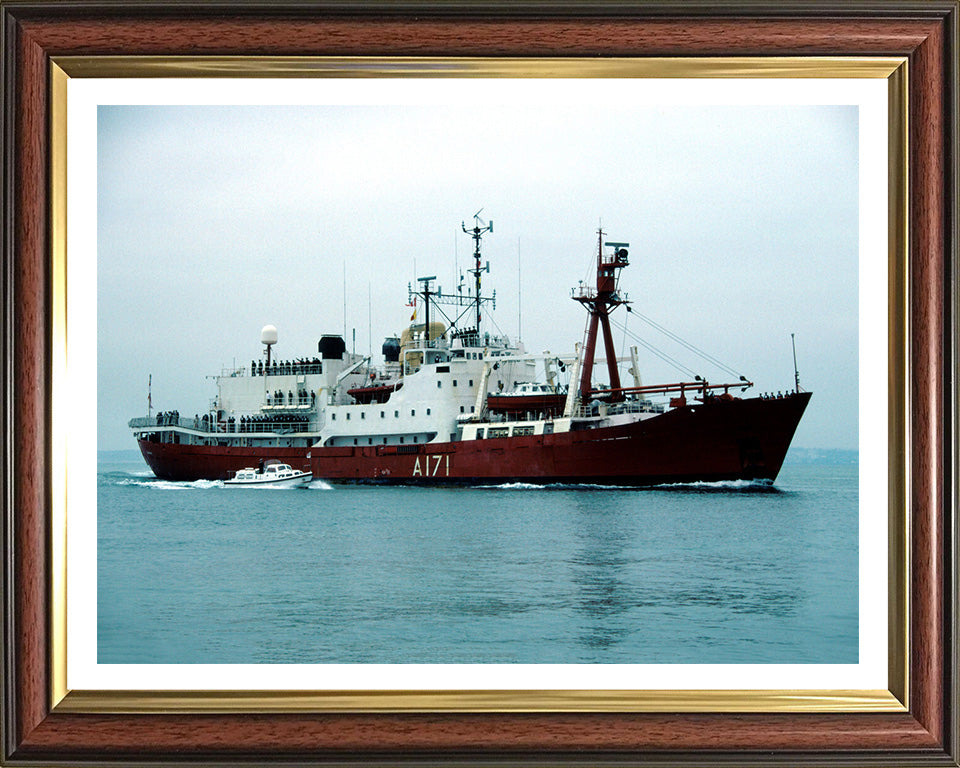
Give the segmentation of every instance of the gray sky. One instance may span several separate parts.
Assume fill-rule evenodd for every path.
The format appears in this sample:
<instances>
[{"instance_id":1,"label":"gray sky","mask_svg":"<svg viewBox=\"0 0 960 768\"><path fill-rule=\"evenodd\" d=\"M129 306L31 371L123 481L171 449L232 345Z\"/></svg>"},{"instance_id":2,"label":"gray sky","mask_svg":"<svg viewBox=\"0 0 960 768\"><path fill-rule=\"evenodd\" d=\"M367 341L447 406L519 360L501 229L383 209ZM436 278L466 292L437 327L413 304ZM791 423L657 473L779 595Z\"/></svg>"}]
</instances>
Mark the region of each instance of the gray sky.
<instances>
[{"instance_id":1,"label":"gray sky","mask_svg":"<svg viewBox=\"0 0 960 768\"><path fill-rule=\"evenodd\" d=\"M370 334L376 362L384 336L398 334L408 320L407 284L418 276L437 275L445 293L455 288L455 253L463 272L473 243L459 228L481 207L496 231L484 238L484 258L492 264L483 289L497 291L496 327L513 338L518 332L518 263L522 305L522 339L528 350L570 353L583 334L585 312L569 298L571 288L591 274L600 219L608 239L631 242L630 261L621 281L636 309L757 382L755 393L793 387L790 332L796 333L801 385L815 393L793 444L804 447L856 448L858 431L858 116L856 107L499 108L495 107L180 107L100 106L98 112L98 448L135 448L125 423L146 411L147 378L152 372L154 409L202 413L216 389L207 377L260 356L259 329L270 322L280 331L275 353L280 359L313 356L321 334L344 332L344 263L347 276L347 343L366 353ZM619 310L614 319L715 382L728 379L637 319ZM641 349L644 383L679 380L681 374ZM617 351L630 348L616 330Z\"/></svg>"}]
</instances>

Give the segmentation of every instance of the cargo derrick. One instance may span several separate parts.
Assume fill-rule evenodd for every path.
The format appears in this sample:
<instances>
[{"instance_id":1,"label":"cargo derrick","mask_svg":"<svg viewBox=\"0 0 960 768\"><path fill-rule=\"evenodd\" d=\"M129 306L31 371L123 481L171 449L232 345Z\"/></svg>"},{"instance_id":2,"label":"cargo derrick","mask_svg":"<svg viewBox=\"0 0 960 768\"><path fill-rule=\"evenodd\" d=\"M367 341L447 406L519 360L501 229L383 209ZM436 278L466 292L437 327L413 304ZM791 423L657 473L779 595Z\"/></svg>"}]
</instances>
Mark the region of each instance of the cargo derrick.
<instances>
[{"instance_id":1,"label":"cargo derrick","mask_svg":"<svg viewBox=\"0 0 960 768\"><path fill-rule=\"evenodd\" d=\"M574 291L572 298L582 304L589 312L588 327L583 348L582 370L579 391L581 402L585 403L598 393L593 391L591 382L595 356L598 326L602 329L609 377L610 391L603 393L610 403L624 400L624 394L621 388L617 361L609 318L610 313L619 306L629 304L618 292L620 270L629 265L627 249L630 243L603 242L603 230L598 228L598 239L596 281L596 289L582 286ZM603 255L603 245L613 248L613 254Z\"/></svg>"}]
</instances>

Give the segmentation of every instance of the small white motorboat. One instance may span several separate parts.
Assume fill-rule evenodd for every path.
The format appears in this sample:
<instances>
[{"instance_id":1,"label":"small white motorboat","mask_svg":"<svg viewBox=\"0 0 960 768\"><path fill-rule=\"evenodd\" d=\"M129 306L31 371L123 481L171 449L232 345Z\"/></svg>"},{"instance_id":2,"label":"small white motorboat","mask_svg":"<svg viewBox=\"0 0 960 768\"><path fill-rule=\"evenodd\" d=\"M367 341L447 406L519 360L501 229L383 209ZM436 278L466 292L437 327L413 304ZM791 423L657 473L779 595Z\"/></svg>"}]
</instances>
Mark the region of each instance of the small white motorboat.
<instances>
[{"instance_id":1,"label":"small white motorboat","mask_svg":"<svg viewBox=\"0 0 960 768\"><path fill-rule=\"evenodd\" d=\"M268 461L258 468L245 468L237 471L232 479L224 481L224 486L235 487L300 487L309 484L312 480L312 473L292 469L288 464L273 461Z\"/></svg>"}]
</instances>

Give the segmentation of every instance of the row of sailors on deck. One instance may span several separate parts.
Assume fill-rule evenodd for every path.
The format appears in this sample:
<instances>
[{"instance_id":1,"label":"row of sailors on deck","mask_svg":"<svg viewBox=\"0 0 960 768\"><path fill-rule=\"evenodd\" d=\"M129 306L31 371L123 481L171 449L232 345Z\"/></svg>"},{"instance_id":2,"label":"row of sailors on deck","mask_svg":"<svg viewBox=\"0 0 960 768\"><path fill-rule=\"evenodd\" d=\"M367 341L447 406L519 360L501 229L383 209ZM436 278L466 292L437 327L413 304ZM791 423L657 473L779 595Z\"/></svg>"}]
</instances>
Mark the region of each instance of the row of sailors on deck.
<instances>
[{"instance_id":1,"label":"row of sailors on deck","mask_svg":"<svg viewBox=\"0 0 960 768\"><path fill-rule=\"evenodd\" d=\"M275 390L272 394L268 393L266 396L266 405L305 405L309 403L311 406L315 405L316 397L316 392L312 391L308 393L306 390L299 390L295 399L292 391L288 391L286 398L281 390Z\"/></svg>"},{"instance_id":2,"label":"row of sailors on deck","mask_svg":"<svg viewBox=\"0 0 960 768\"><path fill-rule=\"evenodd\" d=\"M231 416L225 421L217 421L211 414L203 414L203 416L195 415L193 419L193 427L204 431L235 432L259 432L272 431L277 428L290 428L294 431L302 431L307 427L308 416L299 414L276 414L268 416L247 416L237 419ZM158 413L157 418L157 425L180 425L179 411L167 411Z\"/></svg>"},{"instance_id":3,"label":"row of sailors on deck","mask_svg":"<svg viewBox=\"0 0 960 768\"><path fill-rule=\"evenodd\" d=\"M177 425L179 422L179 412L174 410L175 411L169 411L159 412L157 415L157 425Z\"/></svg>"},{"instance_id":4,"label":"row of sailors on deck","mask_svg":"<svg viewBox=\"0 0 960 768\"><path fill-rule=\"evenodd\" d=\"M251 360L251 376L276 375L294 375L317 374L322 373L322 361L317 357L310 359L300 359L289 361L273 361L267 365L262 361Z\"/></svg>"},{"instance_id":5,"label":"row of sailors on deck","mask_svg":"<svg viewBox=\"0 0 960 768\"><path fill-rule=\"evenodd\" d=\"M280 414L268 416L244 416L238 420L231 416L227 422L227 432L262 432L273 431L279 428L285 428L294 431L303 431L307 426L308 420L306 416L295 414Z\"/></svg>"}]
</instances>

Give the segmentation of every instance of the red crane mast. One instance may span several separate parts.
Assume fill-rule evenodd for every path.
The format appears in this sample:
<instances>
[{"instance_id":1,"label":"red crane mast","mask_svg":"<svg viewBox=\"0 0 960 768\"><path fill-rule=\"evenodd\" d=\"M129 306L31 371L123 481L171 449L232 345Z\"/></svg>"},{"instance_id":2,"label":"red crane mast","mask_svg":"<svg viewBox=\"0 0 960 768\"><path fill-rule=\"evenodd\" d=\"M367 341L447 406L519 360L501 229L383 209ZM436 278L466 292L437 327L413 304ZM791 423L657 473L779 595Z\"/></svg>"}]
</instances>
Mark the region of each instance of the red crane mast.
<instances>
[{"instance_id":1,"label":"red crane mast","mask_svg":"<svg viewBox=\"0 0 960 768\"><path fill-rule=\"evenodd\" d=\"M618 288L620 270L629 265L627 248L630 243L612 242L603 242L604 231L598 228L598 242L596 280L596 288L581 286L574 290L572 298L585 306L589 313L588 329L584 346L581 379L579 388L581 400L588 401L592 388L591 381L595 358L598 327L602 329L611 391L609 397L610 401L624 400L624 395L621 386L615 349L608 315L617 307L628 303L626 299L620 296ZM603 254L603 246L613 248L612 253Z\"/></svg>"}]
</instances>

